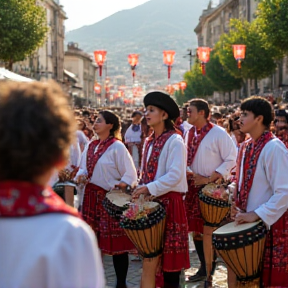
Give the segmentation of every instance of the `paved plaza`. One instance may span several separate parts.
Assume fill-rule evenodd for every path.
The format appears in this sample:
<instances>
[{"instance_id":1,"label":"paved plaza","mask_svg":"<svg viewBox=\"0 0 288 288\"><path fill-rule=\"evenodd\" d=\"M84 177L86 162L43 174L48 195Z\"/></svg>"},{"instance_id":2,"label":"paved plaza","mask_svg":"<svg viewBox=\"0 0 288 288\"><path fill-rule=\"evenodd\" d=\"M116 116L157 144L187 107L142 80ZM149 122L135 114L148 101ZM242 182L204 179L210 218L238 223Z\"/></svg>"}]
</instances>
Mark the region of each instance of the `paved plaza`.
<instances>
[{"instance_id":1,"label":"paved plaza","mask_svg":"<svg viewBox=\"0 0 288 288\"><path fill-rule=\"evenodd\" d=\"M142 261L135 261L136 257L131 255L130 258L128 275L127 278L128 288L139 288L140 279L141 275ZM213 288L227 288L226 278L227 276L227 272L226 268L223 263L219 258L217 264L217 268L214 277ZM104 256L104 265L106 277L106 288L114 288L116 281L115 274L113 266L112 257L110 256ZM184 272L187 279L191 275L195 274L199 266L199 261L196 252L193 248L190 251L190 262L192 267ZM180 288L200 288L204 287L204 282L196 282L192 283L186 282L186 284Z\"/></svg>"}]
</instances>

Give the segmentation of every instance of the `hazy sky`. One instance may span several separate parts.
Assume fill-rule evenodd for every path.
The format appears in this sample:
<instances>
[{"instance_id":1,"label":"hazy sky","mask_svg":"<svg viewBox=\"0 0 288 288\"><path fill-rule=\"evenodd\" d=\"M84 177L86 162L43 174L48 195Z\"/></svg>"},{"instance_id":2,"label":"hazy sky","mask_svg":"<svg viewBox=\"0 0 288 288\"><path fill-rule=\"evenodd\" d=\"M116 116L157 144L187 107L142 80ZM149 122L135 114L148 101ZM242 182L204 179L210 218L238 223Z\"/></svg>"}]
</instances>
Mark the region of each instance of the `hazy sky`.
<instances>
[{"instance_id":1,"label":"hazy sky","mask_svg":"<svg viewBox=\"0 0 288 288\"><path fill-rule=\"evenodd\" d=\"M60 0L60 4L62 4L67 15L69 19L65 21L66 31L69 31L81 27L81 26L93 24L119 11L136 7L137 6L149 1L150 0L88 0Z\"/></svg>"}]
</instances>

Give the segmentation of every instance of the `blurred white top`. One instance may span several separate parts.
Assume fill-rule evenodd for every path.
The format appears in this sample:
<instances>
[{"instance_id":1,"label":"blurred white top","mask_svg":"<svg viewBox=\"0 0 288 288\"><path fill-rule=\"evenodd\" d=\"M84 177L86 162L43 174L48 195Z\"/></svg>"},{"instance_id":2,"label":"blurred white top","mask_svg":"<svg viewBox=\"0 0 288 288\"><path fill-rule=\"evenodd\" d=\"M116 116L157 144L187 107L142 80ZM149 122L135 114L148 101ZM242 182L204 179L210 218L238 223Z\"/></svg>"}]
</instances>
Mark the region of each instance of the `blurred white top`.
<instances>
[{"instance_id":1,"label":"blurred white top","mask_svg":"<svg viewBox=\"0 0 288 288\"><path fill-rule=\"evenodd\" d=\"M141 141L141 133L142 133L141 129L141 125L139 125L139 131L134 131L132 130L133 124L131 124L128 128L125 134L125 143L140 143Z\"/></svg>"},{"instance_id":2,"label":"blurred white top","mask_svg":"<svg viewBox=\"0 0 288 288\"><path fill-rule=\"evenodd\" d=\"M105 288L105 281L103 267L100 253L94 233L88 225L80 219L69 215L57 213L29 217L17 218L0 218L0 287L11 288L86 288Z\"/></svg>"}]
</instances>

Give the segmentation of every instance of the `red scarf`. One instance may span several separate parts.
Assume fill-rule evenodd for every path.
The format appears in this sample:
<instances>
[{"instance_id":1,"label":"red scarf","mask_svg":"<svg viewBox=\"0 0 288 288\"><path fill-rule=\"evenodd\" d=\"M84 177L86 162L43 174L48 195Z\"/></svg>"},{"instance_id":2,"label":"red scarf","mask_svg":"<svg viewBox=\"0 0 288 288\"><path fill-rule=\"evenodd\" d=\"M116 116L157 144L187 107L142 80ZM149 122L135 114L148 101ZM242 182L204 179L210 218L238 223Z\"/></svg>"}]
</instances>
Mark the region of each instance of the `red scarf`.
<instances>
[{"instance_id":1,"label":"red scarf","mask_svg":"<svg viewBox=\"0 0 288 288\"><path fill-rule=\"evenodd\" d=\"M175 130L169 130L164 132L161 135L155 139L155 137L154 133L150 136L146 138L145 145L145 147L143 155L143 165L142 178L141 183L146 184L151 182L154 181L156 174L158 166L158 161L162 150L166 142L172 135L176 133ZM147 157L150 145L152 144L153 141L154 143L153 148L150 156L148 161L147 162Z\"/></svg>"},{"instance_id":2,"label":"red scarf","mask_svg":"<svg viewBox=\"0 0 288 288\"><path fill-rule=\"evenodd\" d=\"M91 179L95 167L98 161L101 157L112 144L117 141L117 139L111 136L102 142L99 141L101 140L95 140L90 143L87 153L87 163L88 179ZM95 154L95 150L98 145L98 147L97 151Z\"/></svg>"},{"instance_id":3,"label":"red scarf","mask_svg":"<svg viewBox=\"0 0 288 288\"><path fill-rule=\"evenodd\" d=\"M238 187L239 183L241 164L244 155L243 171L243 175L242 180L240 191L239 192L237 187L236 204L241 210L246 211L248 198L253 182L258 160L261 152L264 147L270 140L274 139L274 135L270 132L264 132L259 139L255 142L251 139L243 144L239 153L237 161L237 165L236 182Z\"/></svg>"},{"instance_id":4,"label":"red scarf","mask_svg":"<svg viewBox=\"0 0 288 288\"><path fill-rule=\"evenodd\" d=\"M199 133L198 134L195 126L194 126L189 130L188 139L188 143L187 145L188 147L187 166L191 166L192 165L196 154L198 149L201 142L208 133L214 126L215 125L210 122L206 122L208 123L201 129Z\"/></svg>"},{"instance_id":5,"label":"red scarf","mask_svg":"<svg viewBox=\"0 0 288 288\"><path fill-rule=\"evenodd\" d=\"M35 184L29 182L13 181L4 181L0 183L0 217L23 217L34 216L42 214L51 213L60 213L69 214L74 216L79 217L77 210L65 204L65 202L49 187L45 187Z\"/></svg>"}]
</instances>

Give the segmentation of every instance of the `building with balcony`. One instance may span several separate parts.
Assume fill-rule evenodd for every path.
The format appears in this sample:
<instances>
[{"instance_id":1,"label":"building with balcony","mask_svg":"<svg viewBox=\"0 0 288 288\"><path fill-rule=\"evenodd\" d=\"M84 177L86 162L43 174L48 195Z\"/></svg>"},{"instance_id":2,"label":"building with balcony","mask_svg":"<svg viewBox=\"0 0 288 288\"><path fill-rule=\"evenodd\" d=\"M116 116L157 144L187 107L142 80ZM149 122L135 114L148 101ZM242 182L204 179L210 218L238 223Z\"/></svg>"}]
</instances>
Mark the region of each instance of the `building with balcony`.
<instances>
[{"instance_id":1,"label":"building with balcony","mask_svg":"<svg viewBox=\"0 0 288 288\"><path fill-rule=\"evenodd\" d=\"M100 105L100 99L96 98L94 90L94 85L96 81L96 75L97 67L94 61L92 56L86 53L78 47L77 43L72 42L68 44L64 59L64 67L66 71L71 72L77 77L78 81L77 86L82 89L78 93L77 97L83 98L85 105Z\"/></svg>"},{"instance_id":2,"label":"building with balcony","mask_svg":"<svg viewBox=\"0 0 288 288\"><path fill-rule=\"evenodd\" d=\"M64 24L67 17L65 12L60 4L59 0L47 0L37 2L37 5L42 5L46 10L47 25L49 29L45 43L32 54L23 61L15 63L13 66L13 70L17 73L38 80L49 79L53 79L59 83L63 83L64 77L64 50L65 28Z\"/></svg>"}]
</instances>

